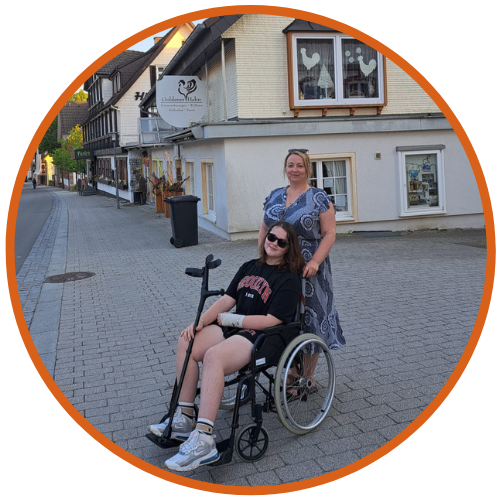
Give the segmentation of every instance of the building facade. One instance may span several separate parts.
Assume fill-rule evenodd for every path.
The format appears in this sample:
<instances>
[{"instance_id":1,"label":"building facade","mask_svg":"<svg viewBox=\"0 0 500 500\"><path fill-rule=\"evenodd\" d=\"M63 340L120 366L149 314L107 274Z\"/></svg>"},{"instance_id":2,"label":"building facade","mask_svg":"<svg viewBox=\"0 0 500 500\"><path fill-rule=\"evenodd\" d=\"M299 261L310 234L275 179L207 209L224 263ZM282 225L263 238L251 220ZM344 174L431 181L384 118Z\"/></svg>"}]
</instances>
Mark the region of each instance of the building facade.
<instances>
[{"instance_id":1,"label":"building facade","mask_svg":"<svg viewBox=\"0 0 500 500\"><path fill-rule=\"evenodd\" d=\"M137 147L163 170L170 160L187 180L184 192L199 196L199 225L230 240L256 236L262 220L262 204L271 190L287 184L283 174L283 160L289 148L308 148L315 171L312 184L326 190L337 208L337 231L390 230L467 227L484 227L484 219L479 192L468 158L453 129L436 104L418 84L394 63L365 44L333 29L286 17L259 15L213 17L198 26L164 71L166 75L196 76L207 84L207 108L203 121L181 131L151 137L140 130ZM169 127L157 115L155 87L146 96L140 105L160 127Z\"/></svg>"},{"instance_id":2,"label":"building facade","mask_svg":"<svg viewBox=\"0 0 500 500\"><path fill-rule=\"evenodd\" d=\"M138 121L144 114L139 107L141 100L155 83L159 75L177 52L194 28L191 22L171 29L164 37L158 37L153 47L147 53L127 50L118 55L90 77L83 87L88 93L88 115L83 125L83 148L91 151L91 158L87 161L86 172L89 183L101 192L115 196L118 181L119 197L132 202L133 198L135 172L141 171L145 163L140 153L133 150L130 154L126 146L130 143L137 144Z\"/></svg>"}]
</instances>

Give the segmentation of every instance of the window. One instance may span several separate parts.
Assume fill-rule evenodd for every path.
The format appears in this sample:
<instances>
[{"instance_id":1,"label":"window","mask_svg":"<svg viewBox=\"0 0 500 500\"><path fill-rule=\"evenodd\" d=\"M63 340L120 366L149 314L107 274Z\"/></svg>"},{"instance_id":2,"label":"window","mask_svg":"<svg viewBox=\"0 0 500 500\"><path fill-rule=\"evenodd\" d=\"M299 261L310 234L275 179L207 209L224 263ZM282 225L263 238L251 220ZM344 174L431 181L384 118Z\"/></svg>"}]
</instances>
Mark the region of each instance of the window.
<instances>
[{"instance_id":1,"label":"window","mask_svg":"<svg viewBox=\"0 0 500 500\"><path fill-rule=\"evenodd\" d=\"M186 184L185 182L186 190L186 194L188 194L195 195L194 172L194 162L192 161L187 161L186 159L185 166L185 172Z\"/></svg>"},{"instance_id":2,"label":"window","mask_svg":"<svg viewBox=\"0 0 500 500\"><path fill-rule=\"evenodd\" d=\"M152 175L158 179L163 176L162 160L154 159L152 161Z\"/></svg>"},{"instance_id":3,"label":"window","mask_svg":"<svg viewBox=\"0 0 500 500\"><path fill-rule=\"evenodd\" d=\"M354 175L355 167L355 154L333 154L331 155L311 155L312 175L309 181L311 185L325 190L335 207L337 221L345 220L350 221L357 220L356 208Z\"/></svg>"},{"instance_id":4,"label":"window","mask_svg":"<svg viewBox=\"0 0 500 500\"><path fill-rule=\"evenodd\" d=\"M182 177L182 163L180 159L176 157L175 162L175 178L176 182L182 182L183 178Z\"/></svg>"},{"instance_id":5,"label":"window","mask_svg":"<svg viewBox=\"0 0 500 500\"><path fill-rule=\"evenodd\" d=\"M322 33L289 33L288 43L291 50L291 67L289 73L290 104L292 109L299 107L319 107L385 105L385 96L383 76L384 59L382 55L364 43L342 34Z\"/></svg>"},{"instance_id":6,"label":"window","mask_svg":"<svg viewBox=\"0 0 500 500\"><path fill-rule=\"evenodd\" d=\"M411 147L398 147L401 185L400 190L400 216L421 215L446 212L445 201L443 159L444 146L432 146L428 149L423 146L413 146Z\"/></svg>"},{"instance_id":7,"label":"window","mask_svg":"<svg viewBox=\"0 0 500 500\"><path fill-rule=\"evenodd\" d=\"M113 88L113 95L121 90L121 84L120 73L117 73L112 82Z\"/></svg>"},{"instance_id":8,"label":"window","mask_svg":"<svg viewBox=\"0 0 500 500\"><path fill-rule=\"evenodd\" d=\"M156 66L156 79L157 81L163 72L165 68L165 66Z\"/></svg>"},{"instance_id":9,"label":"window","mask_svg":"<svg viewBox=\"0 0 500 500\"><path fill-rule=\"evenodd\" d=\"M117 158L117 164L118 168L117 172L118 180L123 183L127 185L127 158Z\"/></svg>"},{"instance_id":10,"label":"window","mask_svg":"<svg viewBox=\"0 0 500 500\"><path fill-rule=\"evenodd\" d=\"M215 218L216 214L215 209L215 188L214 171L214 167L213 163L209 162L202 162L201 168L202 172L202 183L203 213L210 219L215 223Z\"/></svg>"}]
</instances>

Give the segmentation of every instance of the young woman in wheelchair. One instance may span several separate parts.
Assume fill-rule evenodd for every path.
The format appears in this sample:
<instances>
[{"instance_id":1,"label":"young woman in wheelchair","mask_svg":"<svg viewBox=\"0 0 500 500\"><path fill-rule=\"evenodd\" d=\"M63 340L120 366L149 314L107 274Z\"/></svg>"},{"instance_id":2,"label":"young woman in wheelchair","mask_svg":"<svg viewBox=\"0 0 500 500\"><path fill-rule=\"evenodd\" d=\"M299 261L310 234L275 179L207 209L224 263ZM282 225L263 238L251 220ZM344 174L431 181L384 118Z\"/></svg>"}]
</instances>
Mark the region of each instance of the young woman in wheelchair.
<instances>
[{"instance_id":1,"label":"young woman in wheelchair","mask_svg":"<svg viewBox=\"0 0 500 500\"><path fill-rule=\"evenodd\" d=\"M192 324L182 331L179 338L176 362L177 380L180 376L190 340L195 337L172 423L171 438L183 441L177 454L164 462L167 468L176 471L187 471L217 461L219 457L212 432L224 389L224 377L238 371L251 361L252 347L260 332L266 328L293 321L301 295L301 273L304 263L295 231L290 224L280 221L270 227L259 248L260 258L244 263L234 277L224 296L217 300L202 316L195 335ZM281 342L278 337L269 337L274 341L265 342L258 356L271 356ZM203 363L198 417L196 421L194 405L199 377L199 362ZM160 437L168 424L168 420L162 423L149 426L149 431ZM228 313L235 305L235 314Z\"/></svg>"}]
</instances>

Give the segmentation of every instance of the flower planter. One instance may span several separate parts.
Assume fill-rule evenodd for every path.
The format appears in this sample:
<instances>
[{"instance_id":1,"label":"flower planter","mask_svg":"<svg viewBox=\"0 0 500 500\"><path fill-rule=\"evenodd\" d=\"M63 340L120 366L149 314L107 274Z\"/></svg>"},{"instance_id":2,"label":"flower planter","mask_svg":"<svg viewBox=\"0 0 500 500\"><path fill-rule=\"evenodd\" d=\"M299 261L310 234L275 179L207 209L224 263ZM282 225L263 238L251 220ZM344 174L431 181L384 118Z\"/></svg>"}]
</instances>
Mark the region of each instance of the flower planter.
<instances>
[{"instance_id":1,"label":"flower planter","mask_svg":"<svg viewBox=\"0 0 500 500\"><path fill-rule=\"evenodd\" d=\"M163 197L161 193L155 196L156 200L156 213L163 213L165 210L164 206Z\"/></svg>"},{"instance_id":2,"label":"flower planter","mask_svg":"<svg viewBox=\"0 0 500 500\"><path fill-rule=\"evenodd\" d=\"M167 198L177 196L181 196L183 195L183 191L165 191L164 193L164 197ZM165 211L165 215L167 218L171 218L170 217L169 203L165 202L164 205Z\"/></svg>"}]
</instances>

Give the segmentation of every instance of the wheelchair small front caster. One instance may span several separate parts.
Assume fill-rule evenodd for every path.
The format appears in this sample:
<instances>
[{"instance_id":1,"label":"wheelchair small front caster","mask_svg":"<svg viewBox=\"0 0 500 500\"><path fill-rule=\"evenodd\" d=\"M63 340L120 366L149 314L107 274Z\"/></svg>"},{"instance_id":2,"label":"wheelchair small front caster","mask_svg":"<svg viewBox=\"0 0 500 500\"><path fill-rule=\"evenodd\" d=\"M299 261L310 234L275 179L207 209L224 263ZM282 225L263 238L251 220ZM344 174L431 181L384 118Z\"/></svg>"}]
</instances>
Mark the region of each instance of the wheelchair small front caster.
<instances>
[{"instance_id":1,"label":"wheelchair small front caster","mask_svg":"<svg viewBox=\"0 0 500 500\"><path fill-rule=\"evenodd\" d=\"M261 426L260 431L256 437L255 435L257 428L257 424L249 424L242 429L237 438L236 447L237 454L244 460L250 462L259 460L265 453L268 447L269 439L267 431Z\"/></svg>"}]
</instances>

